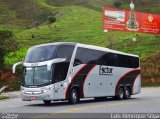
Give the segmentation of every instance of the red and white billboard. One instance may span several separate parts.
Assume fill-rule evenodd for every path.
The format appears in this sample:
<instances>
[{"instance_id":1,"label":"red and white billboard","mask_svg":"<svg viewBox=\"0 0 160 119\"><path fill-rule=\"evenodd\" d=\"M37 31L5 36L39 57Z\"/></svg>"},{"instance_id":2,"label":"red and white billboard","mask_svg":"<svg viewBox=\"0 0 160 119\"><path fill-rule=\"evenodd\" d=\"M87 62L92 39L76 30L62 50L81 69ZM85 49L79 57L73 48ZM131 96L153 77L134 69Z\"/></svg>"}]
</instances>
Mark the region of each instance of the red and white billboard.
<instances>
[{"instance_id":1,"label":"red and white billboard","mask_svg":"<svg viewBox=\"0 0 160 119\"><path fill-rule=\"evenodd\" d=\"M103 10L104 24L104 31L109 30L117 30L133 32L151 33L154 34L160 34L160 15L146 13L130 11L117 9L115 8L105 8L104 6Z\"/></svg>"}]
</instances>

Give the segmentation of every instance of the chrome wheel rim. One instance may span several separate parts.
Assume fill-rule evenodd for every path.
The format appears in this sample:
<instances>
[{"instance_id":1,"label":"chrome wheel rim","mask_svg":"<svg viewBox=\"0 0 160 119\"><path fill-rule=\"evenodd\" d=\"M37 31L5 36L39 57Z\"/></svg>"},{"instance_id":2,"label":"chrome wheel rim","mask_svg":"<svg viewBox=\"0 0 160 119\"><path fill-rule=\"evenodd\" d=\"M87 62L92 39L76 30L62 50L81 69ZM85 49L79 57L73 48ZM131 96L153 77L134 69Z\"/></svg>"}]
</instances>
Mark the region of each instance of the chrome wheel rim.
<instances>
[{"instance_id":1,"label":"chrome wheel rim","mask_svg":"<svg viewBox=\"0 0 160 119\"><path fill-rule=\"evenodd\" d=\"M124 95L122 90L120 90L119 95L121 99L122 99Z\"/></svg>"},{"instance_id":2,"label":"chrome wheel rim","mask_svg":"<svg viewBox=\"0 0 160 119\"><path fill-rule=\"evenodd\" d=\"M126 91L126 95L128 98L129 94L129 91L127 89Z\"/></svg>"},{"instance_id":3,"label":"chrome wheel rim","mask_svg":"<svg viewBox=\"0 0 160 119\"><path fill-rule=\"evenodd\" d=\"M77 96L75 92L73 92L72 96L75 101L77 100Z\"/></svg>"}]
</instances>

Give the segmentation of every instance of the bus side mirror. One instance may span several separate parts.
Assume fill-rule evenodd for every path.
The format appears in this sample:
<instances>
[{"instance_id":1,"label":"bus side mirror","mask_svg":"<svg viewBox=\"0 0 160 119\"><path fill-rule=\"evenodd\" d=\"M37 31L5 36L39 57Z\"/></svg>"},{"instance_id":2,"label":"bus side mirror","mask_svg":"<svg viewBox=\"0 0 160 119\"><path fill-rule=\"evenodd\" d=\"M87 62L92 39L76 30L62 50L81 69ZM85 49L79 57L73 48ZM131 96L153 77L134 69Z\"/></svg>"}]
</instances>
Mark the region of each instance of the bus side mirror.
<instances>
[{"instance_id":1,"label":"bus side mirror","mask_svg":"<svg viewBox=\"0 0 160 119\"><path fill-rule=\"evenodd\" d=\"M51 71L51 68L53 63L58 63L66 61L66 58L56 58L58 59L54 59L49 62L48 62L47 66L47 70L50 71Z\"/></svg>"},{"instance_id":2,"label":"bus side mirror","mask_svg":"<svg viewBox=\"0 0 160 119\"><path fill-rule=\"evenodd\" d=\"M16 74L15 73L16 71L16 67L19 65L23 64L23 62L17 62L19 63L15 63L12 68L12 73Z\"/></svg>"}]
</instances>

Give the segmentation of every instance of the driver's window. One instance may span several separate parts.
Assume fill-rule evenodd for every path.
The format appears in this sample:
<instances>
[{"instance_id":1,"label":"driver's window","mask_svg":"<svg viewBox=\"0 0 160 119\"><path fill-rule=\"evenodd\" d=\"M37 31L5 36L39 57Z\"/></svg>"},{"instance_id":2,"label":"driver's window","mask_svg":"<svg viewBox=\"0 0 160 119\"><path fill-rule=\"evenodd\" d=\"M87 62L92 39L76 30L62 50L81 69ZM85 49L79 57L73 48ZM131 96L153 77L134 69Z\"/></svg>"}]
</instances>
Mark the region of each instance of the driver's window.
<instances>
[{"instance_id":1,"label":"driver's window","mask_svg":"<svg viewBox=\"0 0 160 119\"><path fill-rule=\"evenodd\" d=\"M66 58L66 61L65 62L57 63L54 65L53 74L54 75L53 78L53 82L59 82L65 80L66 78L69 67L70 62L73 52L75 46L69 45L63 45L59 47L57 51L57 56L55 57L60 58Z\"/></svg>"},{"instance_id":2,"label":"driver's window","mask_svg":"<svg viewBox=\"0 0 160 119\"><path fill-rule=\"evenodd\" d=\"M53 75L53 80L55 83L58 82L65 80L66 78L69 66L69 63L67 62L60 62L62 63L57 63L53 66L55 66L54 71L54 75L53 73L54 77Z\"/></svg>"}]
</instances>

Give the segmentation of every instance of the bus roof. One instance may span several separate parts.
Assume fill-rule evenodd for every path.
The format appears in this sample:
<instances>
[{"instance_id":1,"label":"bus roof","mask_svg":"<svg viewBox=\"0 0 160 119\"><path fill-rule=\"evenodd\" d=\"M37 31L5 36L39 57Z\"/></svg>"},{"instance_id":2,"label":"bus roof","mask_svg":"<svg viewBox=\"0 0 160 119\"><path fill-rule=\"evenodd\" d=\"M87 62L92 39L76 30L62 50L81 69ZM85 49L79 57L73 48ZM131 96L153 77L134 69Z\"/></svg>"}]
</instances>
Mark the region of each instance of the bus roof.
<instances>
[{"instance_id":1,"label":"bus roof","mask_svg":"<svg viewBox=\"0 0 160 119\"><path fill-rule=\"evenodd\" d=\"M54 45L74 45L74 46L78 43L72 42L56 42L52 43L48 43L44 44L36 45L30 48L37 47L47 46Z\"/></svg>"},{"instance_id":2,"label":"bus roof","mask_svg":"<svg viewBox=\"0 0 160 119\"><path fill-rule=\"evenodd\" d=\"M54 43L50 43L42 44L31 47L31 48L36 47L48 46L53 45L71 45L87 48L97 50L108 52L119 54L131 56L136 57L140 57L137 55L131 54L118 51L107 48L102 47L98 46L84 44L80 43L70 42L56 42Z\"/></svg>"}]
</instances>

